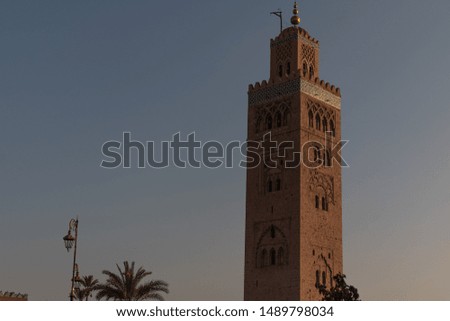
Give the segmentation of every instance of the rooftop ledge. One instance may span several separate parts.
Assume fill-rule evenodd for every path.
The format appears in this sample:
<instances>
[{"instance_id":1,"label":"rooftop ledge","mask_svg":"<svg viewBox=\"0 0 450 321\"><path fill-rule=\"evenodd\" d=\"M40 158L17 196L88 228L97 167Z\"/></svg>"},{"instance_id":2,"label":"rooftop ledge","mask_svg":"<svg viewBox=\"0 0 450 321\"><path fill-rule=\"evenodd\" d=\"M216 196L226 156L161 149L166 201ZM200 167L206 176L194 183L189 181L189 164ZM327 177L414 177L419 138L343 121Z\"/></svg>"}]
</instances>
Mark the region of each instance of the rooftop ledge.
<instances>
[{"instance_id":1,"label":"rooftop ledge","mask_svg":"<svg viewBox=\"0 0 450 321\"><path fill-rule=\"evenodd\" d=\"M308 32L304 29L300 27L289 27L285 29L278 35L278 36L273 39L271 39L271 45L273 45L277 43L285 40L288 39L293 36L301 36L304 38L317 45L319 45L319 41L316 39L310 36Z\"/></svg>"},{"instance_id":2,"label":"rooftop ledge","mask_svg":"<svg viewBox=\"0 0 450 321\"><path fill-rule=\"evenodd\" d=\"M290 80L299 79L303 81L307 81L318 86L336 96L341 97L341 93L340 88L333 85L318 78L303 77L300 70L297 70L297 72L293 72L290 76L286 77L277 83L273 80L269 80L269 82L264 79L261 83L257 81L254 85L252 84L249 85L248 92L249 93L256 91L275 85L281 84L285 82Z\"/></svg>"}]
</instances>

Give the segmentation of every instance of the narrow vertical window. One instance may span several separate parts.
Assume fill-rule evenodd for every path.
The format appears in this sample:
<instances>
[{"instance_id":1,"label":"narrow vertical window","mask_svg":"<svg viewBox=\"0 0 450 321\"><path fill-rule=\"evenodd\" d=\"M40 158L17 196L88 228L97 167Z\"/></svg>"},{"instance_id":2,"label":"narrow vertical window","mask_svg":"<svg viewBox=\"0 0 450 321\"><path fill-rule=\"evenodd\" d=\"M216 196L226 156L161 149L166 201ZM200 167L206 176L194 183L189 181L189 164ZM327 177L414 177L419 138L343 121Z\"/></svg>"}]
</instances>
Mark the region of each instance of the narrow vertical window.
<instances>
[{"instance_id":1,"label":"narrow vertical window","mask_svg":"<svg viewBox=\"0 0 450 321\"><path fill-rule=\"evenodd\" d=\"M324 270L322 273L322 283L325 287L326 285L326 273Z\"/></svg>"},{"instance_id":2,"label":"narrow vertical window","mask_svg":"<svg viewBox=\"0 0 450 321\"><path fill-rule=\"evenodd\" d=\"M325 153L325 166L327 167L331 167L331 162L330 151L326 150Z\"/></svg>"},{"instance_id":3,"label":"narrow vertical window","mask_svg":"<svg viewBox=\"0 0 450 321\"><path fill-rule=\"evenodd\" d=\"M319 115L317 113L316 115L316 129L319 130L320 130L321 126L321 120Z\"/></svg>"},{"instance_id":4,"label":"narrow vertical window","mask_svg":"<svg viewBox=\"0 0 450 321\"><path fill-rule=\"evenodd\" d=\"M319 162L317 163L321 164L321 160L322 161L320 149L317 147L315 147L313 151L314 151L314 162Z\"/></svg>"},{"instance_id":5,"label":"narrow vertical window","mask_svg":"<svg viewBox=\"0 0 450 321\"><path fill-rule=\"evenodd\" d=\"M282 117L280 112L277 112L275 116L275 120L277 128L280 128L282 125Z\"/></svg>"},{"instance_id":6,"label":"narrow vertical window","mask_svg":"<svg viewBox=\"0 0 450 321\"><path fill-rule=\"evenodd\" d=\"M318 209L319 207L319 197L317 194L315 197L315 208Z\"/></svg>"},{"instance_id":7,"label":"narrow vertical window","mask_svg":"<svg viewBox=\"0 0 450 321\"><path fill-rule=\"evenodd\" d=\"M326 208L326 201L325 197L322 197L322 210L324 210L325 212Z\"/></svg>"},{"instance_id":8,"label":"narrow vertical window","mask_svg":"<svg viewBox=\"0 0 450 321\"><path fill-rule=\"evenodd\" d=\"M316 281L315 285L317 289L318 288L320 284L320 274L319 270L316 270Z\"/></svg>"},{"instance_id":9,"label":"narrow vertical window","mask_svg":"<svg viewBox=\"0 0 450 321\"><path fill-rule=\"evenodd\" d=\"M308 113L308 123L310 128L313 128L314 126L314 116L312 111L310 110Z\"/></svg>"},{"instance_id":10,"label":"narrow vertical window","mask_svg":"<svg viewBox=\"0 0 450 321\"><path fill-rule=\"evenodd\" d=\"M322 124L323 132L327 132L328 128L328 123L326 118L324 115L322 122Z\"/></svg>"},{"instance_id":11,"label":"narrow vertical window","mask_svg":"<svg viewBox=\"0 0 450 321\"><path fill-rule=\"evenodd\" d=\"M275 249L272 248L270 251L270 265L276 265L276 253Z\"/></svg>"},{"instance_id":12,"label":"narrow vertical window","mask_svg":"<svg viewBox=\"0 0 450 321\"><path fill-rule=\"evenodd\" d=\"M333 121L334 120L330 120L330 131L332 132L332 136L334 137L336 136L336 132L335 125Z\"/></svg>"},{"instance_id":13,"label":"narrow vertical window","mask_svg":"<svg viewBox=\"0 0 450 321\"><path fill-rule=\"evenodd\" d=\"M306 77L308 71L308 67L305 61L303 64L303 76Z\"/></svg>"},{"instance_id":14,"label":"narrow vertical window","mask_svg":"<svg viewBox=\"0 0 450 321\"><path fill-rule=\"evenodd\" d=\"M290 62L287 62L286 70L286 74L289 75L290 75L291 71L291 66Z\"/></svg>"},{"instance_id":15,"label":"narrow vertical window","mask_svg":"<svg viewBox=\"0 0 450 321\"><path fill-rule=\"evenodd\" d=\"M310 76L309 74L310 78L312 78L314 77L314 70L313 66L310 66L309 73L310 71Z\"/></svg>"}]
</instances>

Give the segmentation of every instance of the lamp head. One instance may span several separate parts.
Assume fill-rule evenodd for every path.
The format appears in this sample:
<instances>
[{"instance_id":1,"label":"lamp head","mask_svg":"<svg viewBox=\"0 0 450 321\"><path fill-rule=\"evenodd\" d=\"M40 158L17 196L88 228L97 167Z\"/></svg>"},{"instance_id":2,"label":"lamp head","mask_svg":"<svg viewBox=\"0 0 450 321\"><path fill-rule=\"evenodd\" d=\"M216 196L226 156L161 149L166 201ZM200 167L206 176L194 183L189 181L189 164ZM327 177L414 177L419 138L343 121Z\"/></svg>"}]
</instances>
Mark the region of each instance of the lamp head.
<instances>
[{"instance_id":1,"label":"lamp head","mask_svg":"<svg viewBox=\"0 0 450 321\"><path fill-rule=\"evenodd\" d=\"M72 248L76 238L71 235L71 231L69 230L68 234L65 236L63 238L65 246L65 247L67 250L69 252L71 248Z\"/></svg>"}]
</instances>

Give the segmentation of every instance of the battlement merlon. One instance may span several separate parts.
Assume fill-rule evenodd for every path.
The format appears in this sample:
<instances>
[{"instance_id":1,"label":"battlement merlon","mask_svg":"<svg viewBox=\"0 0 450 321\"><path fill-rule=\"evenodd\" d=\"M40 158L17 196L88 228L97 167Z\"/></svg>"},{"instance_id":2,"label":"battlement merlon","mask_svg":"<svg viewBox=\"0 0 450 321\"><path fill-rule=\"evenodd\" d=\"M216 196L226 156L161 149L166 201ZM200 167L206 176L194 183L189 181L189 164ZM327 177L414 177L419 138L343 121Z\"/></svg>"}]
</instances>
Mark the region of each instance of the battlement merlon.
<instances>
[{"instance_id":1,"label":"battlement merlon","mask_svg":"<svg viewBox=\"0 0 450 321\"><path fill-rule=\"evenodd\" d=\"M316 78L303 77L301 74L301 70L293 73L283 82L267 81L266 80L249 85L248 92L248 98L249 106L274 101L284 95L294 94L300 92L322 101L327 104L340 110L341 106L341 92L340 88L335 86L316 77Z\"/></svg>"},{"instance_id":2,"label":"battlement merlon","mask_svg":"<svg viewBox=\"0 0 450 321\"><path fill-rule=\"evenodd\" d=\"M4 291L6 292L0 291L0 301L13 301L17 300L22 301L27 301L28 299L28 295L26 294L12 292Z\"/></svg>"},{"instance_id":3,"label":"battlement merlon","mask_svg":"<svg viewBox=\"0 0 450 321\"><path fill-rule=\"evenodd\" d=\"M302 38L304 41L316 48L319 48L320 44L318 40L310 36L308 32L304 29L299 27L291 27L284 29L278 36L273 39L270 40L270 44L271 48L275 47L281 44L286 41Z\"/></svg>"}]
</instances>

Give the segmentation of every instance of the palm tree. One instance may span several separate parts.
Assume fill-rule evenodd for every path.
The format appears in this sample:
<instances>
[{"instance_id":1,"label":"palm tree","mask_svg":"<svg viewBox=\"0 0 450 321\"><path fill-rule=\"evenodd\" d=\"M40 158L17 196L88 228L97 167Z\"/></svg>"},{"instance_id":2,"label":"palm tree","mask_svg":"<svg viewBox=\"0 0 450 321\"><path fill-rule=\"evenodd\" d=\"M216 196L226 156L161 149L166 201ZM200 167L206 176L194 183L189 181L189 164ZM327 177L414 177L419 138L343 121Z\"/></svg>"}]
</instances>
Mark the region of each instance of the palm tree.
<instances>
[{"instance_id":1,"label":"palm tree","mask_svg":"<svg viewBox=\"0 0 450 321\"><path fill-rule=\"evenodd\" d=\"M124 268L123 270L116 264L119 274L116 274L107 270L101 272L108 277L105 283L97 285L94 289L98 291L96 297L99 301L104 298L107 300L113 299L115 301L131 301L154 300L165 300L159 292L169 293L168 286L166 282L159 280L154 280L141 284L144 278L152 274L152 272L146 270L141 267L135 272L135 262L132 262L130 267L129 261L123 262Z\"/></svg>"},{"instance_id":2,"label":"palm tree","mask_svg":"<svg viewBox=\"0 0 450 321\"><path fill-rule=\"evenodd\" d=\"M84 300L88 301L91 296L92 298L92 293L100 282L91 275L87 275L89 276L83 276L80 281L82 288L76 290L75 295L76 293L76 298L80 301Z\"/></svg>"}]
</instances>

